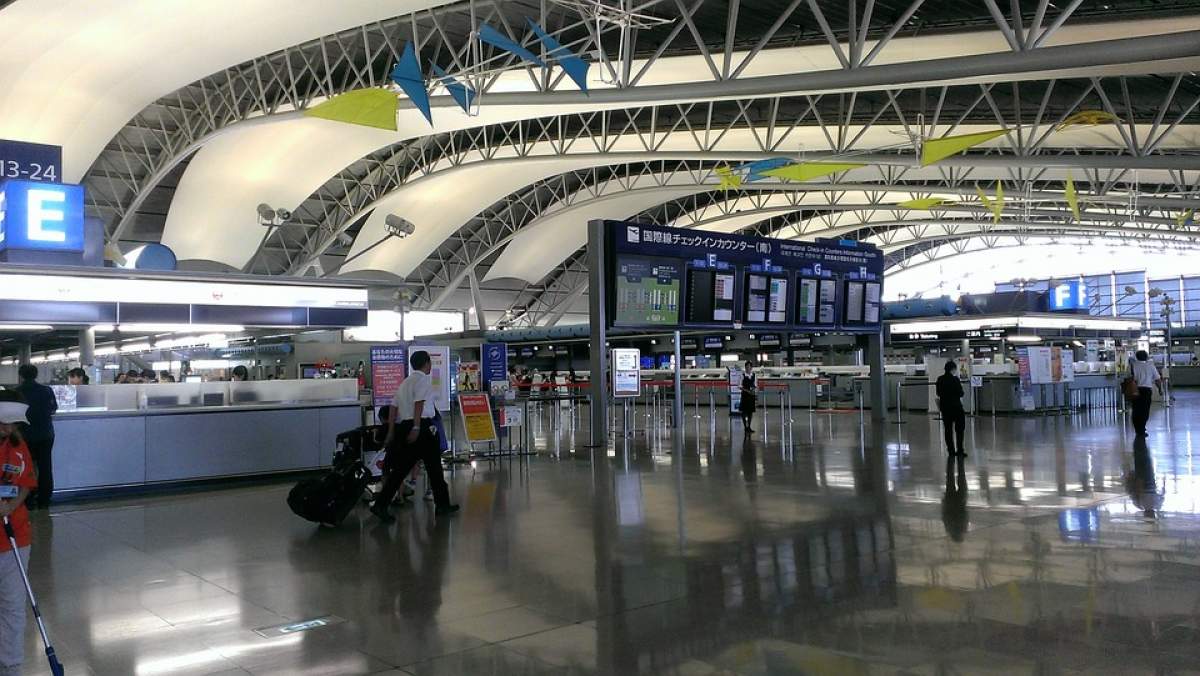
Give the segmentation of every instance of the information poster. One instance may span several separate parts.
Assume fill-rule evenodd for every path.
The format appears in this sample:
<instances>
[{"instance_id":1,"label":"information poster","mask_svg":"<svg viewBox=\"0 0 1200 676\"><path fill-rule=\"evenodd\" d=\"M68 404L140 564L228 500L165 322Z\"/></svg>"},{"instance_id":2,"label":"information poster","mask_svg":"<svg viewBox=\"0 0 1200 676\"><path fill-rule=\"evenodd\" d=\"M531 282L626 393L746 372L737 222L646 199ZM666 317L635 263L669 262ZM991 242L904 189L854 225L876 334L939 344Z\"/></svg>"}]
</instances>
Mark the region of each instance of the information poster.
<instances>
[{"instance_id":1,"label":"information poster","mask_svg":"<svg viewBox=\"0 0 1200 676\"><path fill-rule=\"evenodd\" d=\"M373 407L377 412L380 406L391 405L396 390L403 381L407 372L407 351L403 343L383 346L372 346L369 353L370 367L372 378L372 393Z\"/></svg>"},{"instance_id":2,"label":"information poster","mask_svg":"<svg viewBox=\"0 0 1200 676\"><path fill-rule=\"evenodd\" d=\"M482 385L480 377L480 362L460 362L458 365L458 375L457 392L478 392L482 390Z\"/></svg>"},{"instance_id":3,"label":"information poster","mask_svg":"<svg viewBox=\"0 0 1200 676\"><path fill-rule=\"evenodd\" d=\"M503 406L499 408L500 427L504 428L519 427L523 425L523 409L519 406Z\"/></svg>"},{"instance_id":4,"label":"information poster","mask_svg":"<svg viewBox=\"0 0 1200 676\"><path fill-rule=\"evenodd\" d=\"M451 386L456 373L451 370L451 364L449 347L445 346L423 345L410 345L411 352L424 351L428 353L432 361L430 375L434 389L437 393L436 400L436 407L438 411L449 411L452 391Z\"/></svg>"},{"instance_id":5,"label":"information poster","mask_svg":"<svg viewBox=\"0 0 1200 676\"><path fill-rule=\"evenodd\" d=\"M1030 377L1031 383L1037 385L1055 383L1053 371L1053 350L1048 347L1027 347L1026 350L1028 357Z\"/></svg>"},{"instance_id":6,"label":"information poster","mask_svg":"<svg viewBox=\"0 0 1200 676\"><path fill-rule=\"evenodd\" d=\"M458 398L460 410L464 423L465 432L468 443L474 443L493 442L497 440L496 429L493 421L489 397L485 394L464 393Z\"/></svg>"},{"instance_id":7,"label":"information poster","mask_svg":"<svg viewBox=\"0 0 1200 676\"><path fill-rule=\"evenodd\" d=\"M614 319L617 325L672 326L679 322L679 303L681 295L680 264L673 261L626 256L618 259L616 282L616 310Z\"/></svg>"},{"instance_id":8,"label":"information poster","mask_svg":"<svg viewBox=\"0 0 1200 676\"><path fill-rule=\"evenodd\" d=\"M640 350L635 348L614 348L611 354L613 396L618 397L635 397L640 395Z\"/></svg>"},{"instance_id":9,"label":"information poster","mask_svg":"<svg viewBox=\"0 0 1200 676\"><path fill-rule=\"evenodd\" d=\"M1022 409L1027 411L1034 410L1035 404L1029 347L1017 348L1018 362L1019 388L1019 393Z\"/></svg>"},{"instance_id":10,"label":"information poster","mask_svg":"<svg viewBox=\"0 0 1200 676\"><path fill-rule=\"evenodd\" d=\"M485 390L490 388L491 383L502 382L507 382L508 351L505 343L489 343L481 344L481 371Z\"/></svg>"},{"instance_id":11,"label":"information poster","mask_svg":"<svg viewBox=\"0 0 1200 676\"><path fill-rule=\"evenodd\" d=\"M1100 345L1099 340L1093 339L1086 340L1086 361L1094 363L1099 361Z\"/></svg>"}]
</instances>

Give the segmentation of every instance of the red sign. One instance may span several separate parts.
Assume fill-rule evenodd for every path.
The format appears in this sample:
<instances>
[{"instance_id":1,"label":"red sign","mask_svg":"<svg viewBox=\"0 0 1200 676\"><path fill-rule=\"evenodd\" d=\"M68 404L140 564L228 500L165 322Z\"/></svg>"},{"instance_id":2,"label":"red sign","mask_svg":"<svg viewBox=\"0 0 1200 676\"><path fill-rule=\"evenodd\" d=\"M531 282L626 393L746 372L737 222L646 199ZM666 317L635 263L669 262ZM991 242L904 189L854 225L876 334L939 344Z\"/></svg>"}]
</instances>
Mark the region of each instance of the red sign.
<instances>
[{"instance_id":1,"label":"red sign","mask_svg":"<svg viewBox=\"0 0 1200 676\"><path fill-rule=\"evenodd\" d=\"M496 441L496 434L491 412L490 400L487 394L474 394L460 393L458 399L464 423L468 443Z\"/></svg>"}]
</instances>

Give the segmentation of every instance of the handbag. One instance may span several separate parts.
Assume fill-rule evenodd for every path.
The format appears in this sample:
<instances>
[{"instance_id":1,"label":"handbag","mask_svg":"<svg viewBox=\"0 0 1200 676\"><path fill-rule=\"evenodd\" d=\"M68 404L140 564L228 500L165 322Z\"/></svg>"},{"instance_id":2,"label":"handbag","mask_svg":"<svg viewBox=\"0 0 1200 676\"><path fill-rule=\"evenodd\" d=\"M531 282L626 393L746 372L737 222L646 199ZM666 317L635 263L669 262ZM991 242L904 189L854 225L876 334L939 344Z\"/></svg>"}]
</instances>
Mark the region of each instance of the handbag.
<instances>
[{"instance_id":1,"label":"handbag","mask_svg":"<svg viewBox=\"0 0 1200 676\"><path fill-rule=\"evenodd\" d=\"M1132 375L1126 377L1121 383L1121 389L1125 399L1131 402L1137 398L1139 393L1139 390L1136 379Z\"/></svg>"}]
</instances>

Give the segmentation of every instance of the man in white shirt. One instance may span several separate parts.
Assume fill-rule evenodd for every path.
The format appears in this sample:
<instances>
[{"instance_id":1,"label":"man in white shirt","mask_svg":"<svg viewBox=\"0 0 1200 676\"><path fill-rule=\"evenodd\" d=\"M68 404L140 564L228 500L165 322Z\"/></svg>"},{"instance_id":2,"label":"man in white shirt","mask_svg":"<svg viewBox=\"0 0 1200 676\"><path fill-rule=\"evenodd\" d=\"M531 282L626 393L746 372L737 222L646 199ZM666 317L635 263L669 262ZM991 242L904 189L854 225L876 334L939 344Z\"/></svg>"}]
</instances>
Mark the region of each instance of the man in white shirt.
<instances>
[{"instance_id":1,"label":"man in white shirt","mask_svg":"<svg viewBox=\"0 0 1200 676\"><path fill-rule=\"evenodd\" d=\"M403 481L418 461L423 462L438 514L452 514L460 508L450 503L448 488L442 472L440 452L434 418L436 414L435 393L430 375L432 364L428 352L416 351L410 355L410 373L396 391L393 401L393 410L384 444L387 451L384 462L385 481L371 508L371 512L384 522L395 521L388 509Z\"/></svg>"},{"instance_id":2,"label":"man in white shirt","mask_svg":"<svg viewBox=\"0 0 1200 676\"><path fill-rule=\"evenodd\" d=\"M1132 421L1138 437L1147 437L1146 427L1148 422L1154 389L1158 390L1161 397L1163 393L1161 377L1146 351L1140 350L1135 353L1136 359L1130 362L1131 374L1135 380L1138 387L1138 395L1132 402Z\"/></svg>"}]
</instances>

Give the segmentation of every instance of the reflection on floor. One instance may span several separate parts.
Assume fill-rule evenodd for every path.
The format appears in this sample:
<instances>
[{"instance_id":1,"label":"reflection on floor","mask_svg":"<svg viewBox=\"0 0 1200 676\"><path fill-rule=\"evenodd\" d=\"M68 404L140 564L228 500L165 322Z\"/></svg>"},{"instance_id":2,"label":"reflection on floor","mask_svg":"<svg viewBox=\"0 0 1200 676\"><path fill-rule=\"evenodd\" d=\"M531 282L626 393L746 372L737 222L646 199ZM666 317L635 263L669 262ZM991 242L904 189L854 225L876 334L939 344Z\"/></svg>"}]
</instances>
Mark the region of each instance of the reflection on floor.
<instances>
[{"instance_id":1,"label":"reflection on floor","mask_svg":"<svg viewBox=\"0 0 1200 676\"><path fill-rule=\"evenodd\" d=\"M1170 411L1155 407L1148 445L1134 446L1132 431L1115 413L1039 418L980 418L969 422L967 459L946 463L938 420L920 415L874 429L857 415L796 412L787 435L776 409L759 423L766 435L745 442L738 423L691 416L677 445L658 420L641 418L638 433L591 460L581 429L539 435L540 455L459 468L452 489L465 509L453 519L436 520L424 503L400 511L397 524L382 526L361 509L337 530L320 530L290 514L284 500L289 484L66 506L37 516L32 571L51 631L70 674L129 676L208 674L1030 674L1177 673L1196 669L1200 659L1200 527L1193 431L1200 432L1200 394L1184 392ZM264 639L255 628L335 615L330 625ZM26 674L46 673L31 625ZM548 411L531 419L549 430Z\"/></svg>"}]
</instances>

